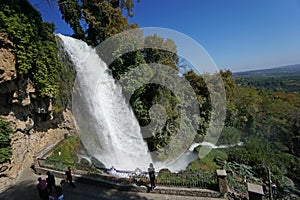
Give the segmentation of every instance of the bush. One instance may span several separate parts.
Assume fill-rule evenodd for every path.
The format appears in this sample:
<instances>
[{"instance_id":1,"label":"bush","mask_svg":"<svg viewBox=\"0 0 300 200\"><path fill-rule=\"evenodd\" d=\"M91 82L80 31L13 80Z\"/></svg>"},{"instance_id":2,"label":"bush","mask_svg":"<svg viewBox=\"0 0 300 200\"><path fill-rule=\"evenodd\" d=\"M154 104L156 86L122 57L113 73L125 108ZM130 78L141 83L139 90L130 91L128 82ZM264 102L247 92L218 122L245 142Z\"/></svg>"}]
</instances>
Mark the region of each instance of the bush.
<instances>
[{"instance_id":1,"label":"bush","mask_svg":"<svg viewBox=\"0 0 300 200\"><path fill-rule=\"evenodd\" d=\"M223 150L217 149L212 149L209 154L205 155L207 156L203 158L200 158L190 163L188 167L188 170L195 171L204 171L215 172L215 171L217 168L218 167L216 162L214 161L216 160L220 160L224 161L227 160L227 155ZM196 148L199 149L199 148L200 147Z\"/></svg>"},{"instance_id":2,"label":"bush","mask_svg":"<svg viewBox=\"0 0 300 200\"><path fill-rule=\"evenodd\" d=\"M10 134L14 132L13 131L12 128L11 128L9 123L3 120L0 120L0 163L3 163L9 160L12 154L10 143L11 139L10 138Z\"/></svg>"}]
</instances>

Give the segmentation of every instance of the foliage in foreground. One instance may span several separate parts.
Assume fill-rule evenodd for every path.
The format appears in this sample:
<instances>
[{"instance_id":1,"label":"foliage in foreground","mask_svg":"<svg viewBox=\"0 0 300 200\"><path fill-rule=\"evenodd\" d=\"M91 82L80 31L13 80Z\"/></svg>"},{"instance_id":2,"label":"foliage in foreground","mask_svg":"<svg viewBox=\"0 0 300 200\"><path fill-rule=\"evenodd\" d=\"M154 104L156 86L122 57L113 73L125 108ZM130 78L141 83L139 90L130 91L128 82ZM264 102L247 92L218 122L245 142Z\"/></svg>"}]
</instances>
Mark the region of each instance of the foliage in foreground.
<instances>
[{"instance_id":1,"label":"foliage in foreground","mask_svg":"<svg viewBox=\"0 0 300 200\"><path fill-rule=\"evenodd\" d=\"M3 163L9 160L12 154L12 152L10 144L11 140L10 138L10 134L14 132L13 131L12 128L11 128L9 123L5 121L0 119L0 163Z\"/></svg>"}]
</instances>

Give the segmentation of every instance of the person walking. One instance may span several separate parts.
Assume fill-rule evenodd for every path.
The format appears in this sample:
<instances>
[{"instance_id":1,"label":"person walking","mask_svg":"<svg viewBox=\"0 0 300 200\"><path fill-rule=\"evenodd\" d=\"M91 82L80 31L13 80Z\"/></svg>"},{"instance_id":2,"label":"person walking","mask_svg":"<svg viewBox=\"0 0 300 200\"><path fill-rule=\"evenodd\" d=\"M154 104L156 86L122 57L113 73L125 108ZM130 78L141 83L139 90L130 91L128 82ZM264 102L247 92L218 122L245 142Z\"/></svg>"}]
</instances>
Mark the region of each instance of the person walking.
<instances>
[{"instance_id":1,"label":"person walking","mask_svg":"<svg viewBox=\"0 0 300 200\"><path fill-rule=\"evenodd\" d=\"M155 184L155 168L154 168L152 163L150 163L148 170L150 180L151 186L151 190L152 190L156 187Z\"/></svg>"},{"instance_id":2,"label":"person walking","mask_svg":"<svg viewBox=\"0 0 300 200\"><path fill-rule=\"evenodd\" d=\"M66 179L73 188L77 187L75 185L72 181L72 176L71 167L69 166L65 174L66 175Z\"/></svg>"}]
</instances>

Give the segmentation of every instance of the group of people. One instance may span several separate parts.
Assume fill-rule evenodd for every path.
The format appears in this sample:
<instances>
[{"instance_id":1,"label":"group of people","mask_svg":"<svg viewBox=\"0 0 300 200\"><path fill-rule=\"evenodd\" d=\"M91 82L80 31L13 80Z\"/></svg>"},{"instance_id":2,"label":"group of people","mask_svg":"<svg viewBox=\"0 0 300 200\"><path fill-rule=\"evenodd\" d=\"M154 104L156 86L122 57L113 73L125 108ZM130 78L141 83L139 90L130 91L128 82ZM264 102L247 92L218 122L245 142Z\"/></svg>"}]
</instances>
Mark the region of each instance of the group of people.
<instances>
[{"instance_id":1,"label":"group of people","mask_svg":"<svg viewBox=\"0 0 300 200\"><path fill-rule=\"evenodd\" d=\"M36 185L40 198L44 200L63 200L64 198L63 191L61 186L63 182L61 182L61 185L56 185L55 180L54 174L50 173L52 172L47 171L47 177L46 179L42 179L40 176L38 179L38 184ZM75 188L75 185L72 180L72 176L71 167L68 167L68 168L65 173L65 177L67 182L74 188Z\"/></svg>"},{"instance_id":2,"label":"group of people","mask_svg":"<svg viewBox=\"0 0 300 200\"><path fill-rule=\"evenodd\" d=\"M47 171L47 178L43 180L40 176L38 179L38 183L36 187L39 193L40 198L44 200L55 200L55 199L59 200L63 200L64 198L63 192L61 186L56 185L55 180L54 174L50 173L52 172ZM155 169L152 163L150 163L148 170L151 185L150 188L152 190L156 187L155 182ZM72 179L72 174L71 167L68 167L65 173L65 177L67 182L74 188L76 187Z\"/></svg>"},{"instance_id":3,"label":"group of people","mask_svg":"<svg viewBox=\"0 0 300 200\"><path fill-rule=\"evenodd\" d=\"M44 200L54 200L55 198L55 196L57 200L62 200L64 199L64 195L63 195L61 186L57 186L55 183L55 179L54 175L50 172L48 170L46 180L41 178L40 176L38 179L38 183L36 186L37 189L39 193L40 198ZM55 190L55 194L53 190L53 188Z\"/></svg>"}]
</instances>

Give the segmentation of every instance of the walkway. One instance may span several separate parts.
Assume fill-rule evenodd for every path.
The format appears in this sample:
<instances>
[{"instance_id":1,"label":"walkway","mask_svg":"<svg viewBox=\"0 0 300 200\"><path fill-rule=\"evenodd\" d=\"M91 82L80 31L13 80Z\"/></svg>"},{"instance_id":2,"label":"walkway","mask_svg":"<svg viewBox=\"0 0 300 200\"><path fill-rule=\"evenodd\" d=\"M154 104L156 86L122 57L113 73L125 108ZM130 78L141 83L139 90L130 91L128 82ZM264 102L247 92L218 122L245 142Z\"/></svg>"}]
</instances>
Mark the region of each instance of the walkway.
<instances>
[{"instance_id":1,"label":"walkway","mask_svg":"<svg viewBox=\"0 0 300 200\"><path fill-rule=\"evenodd\" d=\"M215 198L192 197L190 196L180 196L160 194L145 193L141 193L121 191L114 189L90 185L82 183L75 183L77 188L73 188L68 185L63 185L63 192L67 200L123 200L219 200ZM38 194L35 188L37 181L38 175L34 174L28 166L21 174L16 184L0 194L0 200L21 200L26 199L35 200L39 200ZM59 183L61 179L56 179L56 182ZM42 175L42 178L46 178L46 175Z\"/></svg>"}]
</instances>

